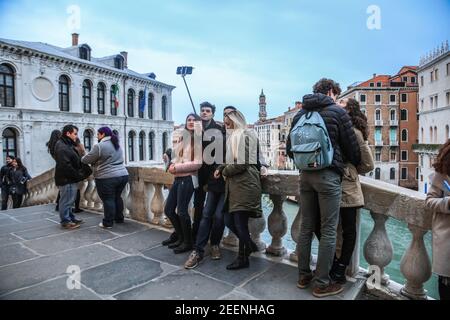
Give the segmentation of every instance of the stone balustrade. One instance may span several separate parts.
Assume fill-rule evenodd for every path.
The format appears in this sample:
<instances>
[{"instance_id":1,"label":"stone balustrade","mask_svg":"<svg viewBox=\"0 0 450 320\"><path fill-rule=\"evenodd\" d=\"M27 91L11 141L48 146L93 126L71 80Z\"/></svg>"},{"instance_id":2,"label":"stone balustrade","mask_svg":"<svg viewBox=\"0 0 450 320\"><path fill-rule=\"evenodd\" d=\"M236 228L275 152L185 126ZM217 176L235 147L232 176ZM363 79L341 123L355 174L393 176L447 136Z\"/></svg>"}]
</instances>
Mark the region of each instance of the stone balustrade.
<instances>
[{"instance_id":1,"label":"stone balustrade","mask_svg":"<svg viewBox=\"0 0 450 320\"><path fill-rule=\"evenodd\" d=\"M414 191L364 177L360 177L365 200L365 208L369 210L374 223L374 228L364 243L364 256L369 265L378 267L382 286L389 284L389 278L384 272L386 266L391 262L394 249L385 228L386 221L391 218L405 222L412 235L412 240L402 259L400 269L406 281L401 290L401 294L411 299L427 299L423 284L431 277L431 266L425 246L423 237L431 227L431 213L425 209L425 195ZM299 176L297 172L280 172L274 171L262 179L263 193L268 195L273 204L273 208L266 222L265 218L250 219L249 226L252 238L257 244L259 249L267 254L282 257L297 261L298 246L294 252L290 252L283 246L283 239L288 231L287 218L282 206L287 196L299 198ZM130 177L129 182L122 195L125 206L126 216L139 221L170 228L164 216L164 188L173 184L173 176L159 168L147 167L127 167ZM50 203L56 201L58 190L53 180L54 170L49 170L28 182L28 192L23 203L28 206ZM96 192L95 180L91 177L80 183L81 207L94 211L102 212L102 203ZM300 233L301 205L290 229L290 236L296 243ZM353 263L348 272L352 275L359 271L359 239L353 258ZM230 232L224 239L226 245L237 245L236 237ZM260 237L267 226L272 241L267 245Z\"/></svg>"}]
</instances>

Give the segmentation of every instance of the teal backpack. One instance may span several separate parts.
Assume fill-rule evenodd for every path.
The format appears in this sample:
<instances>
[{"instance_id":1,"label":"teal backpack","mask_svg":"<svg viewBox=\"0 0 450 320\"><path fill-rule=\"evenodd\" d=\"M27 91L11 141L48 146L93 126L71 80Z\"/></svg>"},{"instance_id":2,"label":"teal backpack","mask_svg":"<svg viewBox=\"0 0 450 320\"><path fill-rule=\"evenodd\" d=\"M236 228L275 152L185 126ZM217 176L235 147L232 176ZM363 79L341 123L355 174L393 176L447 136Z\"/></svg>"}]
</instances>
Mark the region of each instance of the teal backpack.
<instances>
[{"instance_id":1,"label":"teal backpack","mask_svg":"<svg viewBox=\"0 0 450 320\"><path fill-rule=\"evenodd\" d=\"M297 168L300 170L310 171L319 170L329 167L332 163L334 150L325 124L323 119L318 112L312 111L303 115L292 129L290 133L291 146L291 150L294 156L294 162Z\"/></svg>"}]
</instances>

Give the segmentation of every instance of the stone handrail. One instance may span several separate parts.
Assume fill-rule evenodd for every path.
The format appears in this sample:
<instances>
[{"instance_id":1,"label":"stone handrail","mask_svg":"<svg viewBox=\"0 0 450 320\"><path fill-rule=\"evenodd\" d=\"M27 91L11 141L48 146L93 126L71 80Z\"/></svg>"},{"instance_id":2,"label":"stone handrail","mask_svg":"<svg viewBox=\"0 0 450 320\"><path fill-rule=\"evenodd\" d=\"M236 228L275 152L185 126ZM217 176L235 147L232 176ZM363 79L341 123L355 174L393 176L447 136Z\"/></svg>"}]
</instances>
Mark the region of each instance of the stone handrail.
<instances>
[{"instance_id":1,"label":"stone handrail","mask_svg":"<svg viewBox=\"0 0 450 320\"><path fill-rule=\"evenodd\" d=\"M411 190L361 176L360 178L365 199L365 208L369 210L374 223L373 229L364 244L364 256L369 265L376 266L380 269L381 284L387 285L390 279L384 272L385 267L392 261L393 248L385 227L386 222L390 217L405 222L412 234L411 244L403 255L400 270L407 281L400 291L405 296L412 299L427 299L423 284L431 277L431 266L423 239L425 234L431 227L431 213L425 209L425 195ZM283 202L289 196L299 198L299 172L283 171L271 171L266 177L262 177L263 194L268 194L273 204L273 208L267 220L268 230L272 238L268 247L260 238L266 227L266 218L250 219L249 226L252 238L257 244L259 249L267 254L284 257L296 262L298 248L289 254L283 244L283 238L288 232L287 218L283 208ZM164 215L164 198L163 187L173 184L173 176L160 168L150 167L127 167L130 176L129 183L122 195L126 210L125 214L135 220L165 227L171 227ZM54 182L52 169L28 181L28 192L23 203L27 206L50 203L56 200L58 190ZM96 211L102 211L102 203L97 194L94 178L91 177L79 185L81 193L81 207ZM300 232L301 210L300 206L290 230L291 237L296 243ZM348 272L352 275L359 271L359 240ZM226 245L236 245L237 238L230 232L223 240Z\"/></svg>"}]
</instances>

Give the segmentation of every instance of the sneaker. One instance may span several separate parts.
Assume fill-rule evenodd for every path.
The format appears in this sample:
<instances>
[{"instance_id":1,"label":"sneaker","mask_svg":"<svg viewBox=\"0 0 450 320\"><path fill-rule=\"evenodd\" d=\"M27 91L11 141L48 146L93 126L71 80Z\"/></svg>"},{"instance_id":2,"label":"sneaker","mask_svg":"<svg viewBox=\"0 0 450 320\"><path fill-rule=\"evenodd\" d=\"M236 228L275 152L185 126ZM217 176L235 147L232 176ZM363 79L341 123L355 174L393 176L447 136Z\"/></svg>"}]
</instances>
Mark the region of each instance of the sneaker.
<instances>
[{"instance_id":1,"label":"sneaker","mask_svg":"<svg viewBox=\"0 0 450 320\"><path fill-rule=\"evenodd\" d=\"M61 227L64 229L71 230L76 229L80 227L80 225L72 222L63 222L65 223L61 223Z\"/></svg>"},{"instance_id":2,"label":"sneaker","mask_svg":"<svg viewBox=\"0 0 450 320\"><path fill-rule=\"evenodd\" d=\"M326 287L322 288L318 287L314 288L313 292L312 293L314 297L320 298L338 294L342 292L344 288L339 284L335 283L332 283Z\"/></svg>"},{"instance_id":3,"label":"sneaker","mask_svg":"<svg viewBox=\"0 0 450 320\"><path fill-rule=\"evenodd\" d=\"M214 260L220 260L221 258L221 254L220 249L218 245L212 245L210 249L211 253L211 259Z\"/></svg>"},{"instance_id":4,"label":"sneaker","mask_svg":"<svg viewBox=\"0 0 450 320\"><path fill-rule=\"evenodd\" d=\"M72 220L72 222L79 225L84 223L84 221L80 219L76 219L76 218Z\"/></svg>"},{"instance_id":5,"label":"sneaker","mask_svg":"<svg viewBox=\"0 0 450 320\"><path fill-rule=\"evenodd\" d=\"M98 226L101 228L108 229L112 229L112 226L104 226L102 222L100 222Z\"/></svg>"},{"instance_id":6,"label":"sneaker","mask_svg":"<svg viewBox=\"0 0 450 320\"><path fill-rule=\"evenodd\" d=\"M301 289L304 289L308 287L312 281L312 280L314 277L312 273L311 274L305 275L300 276L300 278L297 284L297 287Z\"/></svg>"},{"instance_id":7,"label":"sneaker","mask_svg":"<svg viewBox=\"0 0 450 320\"><path fill-rule=\"evenodd\" d=\"M187 269L192 269L198 266L198 265L203 258L194 250L190 255L188 259L185 263L184 267Z\"/></svg>"}]
</instances>

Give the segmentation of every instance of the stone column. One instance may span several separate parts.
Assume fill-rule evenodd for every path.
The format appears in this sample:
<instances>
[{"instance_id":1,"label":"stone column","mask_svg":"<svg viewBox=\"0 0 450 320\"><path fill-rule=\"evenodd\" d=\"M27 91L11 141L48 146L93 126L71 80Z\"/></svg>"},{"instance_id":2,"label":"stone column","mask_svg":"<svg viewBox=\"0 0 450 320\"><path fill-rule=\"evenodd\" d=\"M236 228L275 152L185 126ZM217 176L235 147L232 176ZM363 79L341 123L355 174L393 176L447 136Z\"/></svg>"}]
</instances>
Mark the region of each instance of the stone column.
<instances>
[{"instance_id":1,"label":"stone column","mask_svg":"<svg viewBox=\"0 0 450 320\"><path fill-rule=\"evenodd\" d=\"M268 218L268 230L272 237L272 241L270 245L266 250L266 253L271 254L277 256L282 256L286 253L286 249L283 245L282 238L287 232L287 218L285 213L283 210L283 203L286 199L286 196L276 195L271 194L270 197L273 203L273 209L271 213Z\"/></svg>"},{"instance_id":2,"label":"stone column","mask_svg":"<svg viewBox=\"0 0 450 320\"><path fill-rule=\"evenodd\" d=\"M427 299L426 289L425 291L423 285L431 276L431 265L425 246L423 237L428 231L410 224L407 225L412 234L413 238L410 245L403 256L400 265L400 269L406 280L406 283L401 290L401 294L411 299Z\"/></svg>"},{"instance_id":3,"label":"stone column","mask_svg":"<svg viewBox=\"0 0 450 320\"><path fill-rule=\"evenodd\" d=\"M364 245L364 256L369 265L377 265L380 269L381 284L386 285L389 283L389 276L384 273L384 268L391 262L393 254L393 250L391 241L388 237L385 226L388 217L382 214L376 213L371 211L371 216L375 223L372 231L366 241Z\"/></svg>"}]
</instances>

